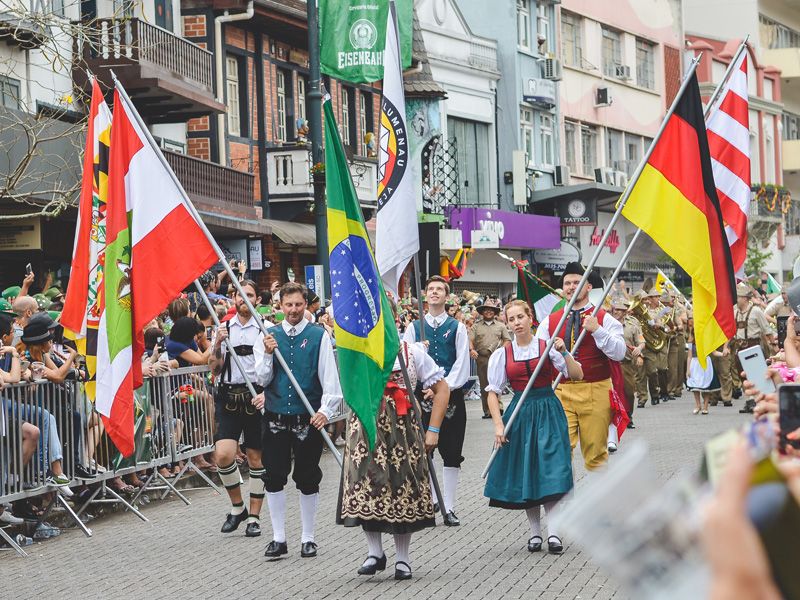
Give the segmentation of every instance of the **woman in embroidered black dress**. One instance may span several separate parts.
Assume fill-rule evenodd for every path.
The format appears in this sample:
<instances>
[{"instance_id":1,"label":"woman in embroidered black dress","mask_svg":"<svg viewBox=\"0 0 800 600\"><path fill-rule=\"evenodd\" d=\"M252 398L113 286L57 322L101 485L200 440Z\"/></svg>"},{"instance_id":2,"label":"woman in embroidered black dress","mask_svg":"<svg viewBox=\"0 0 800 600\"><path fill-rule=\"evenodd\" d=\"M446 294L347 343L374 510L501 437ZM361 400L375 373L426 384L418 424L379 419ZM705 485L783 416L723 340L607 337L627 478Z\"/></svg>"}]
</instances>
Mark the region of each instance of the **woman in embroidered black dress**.
<instances>
[{"instance_id":1,"label":"woman in embroidered black dress","mask_svg":"<svg viewBox=\"0 0 800 600\"><path fill-rule=\"evenodd\" d=\"M429 430L424 432L416 411L409 403L414 399L407 393L398 359L385 390L378 418L375 449L371 452L360 422L354 414L348 423L341 490L336 522L345 526L361 526L365 533L369 555L357 572L362 575L372 575L385 569L386 561L381 538L382 533L393 534L396 550L395 580L411 579L409 548L412 533L436 525L429 479L427 453L438 445L438 429L444 417L449 397L449 389L444 378L444 371L427 354L422 345L402 343L401 347L413 389L418 381L433 392L433 407Z\"/></svg>"}]
</instances>

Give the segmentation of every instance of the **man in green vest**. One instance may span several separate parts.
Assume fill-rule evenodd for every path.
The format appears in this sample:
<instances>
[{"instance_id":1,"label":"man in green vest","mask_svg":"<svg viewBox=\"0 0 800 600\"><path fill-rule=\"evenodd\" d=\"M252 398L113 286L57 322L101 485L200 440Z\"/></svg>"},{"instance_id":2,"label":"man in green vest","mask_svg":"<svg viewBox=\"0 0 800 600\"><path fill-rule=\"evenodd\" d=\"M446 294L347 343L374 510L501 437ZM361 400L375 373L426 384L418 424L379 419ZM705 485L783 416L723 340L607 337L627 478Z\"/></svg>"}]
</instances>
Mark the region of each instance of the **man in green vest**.
<instances>
[{"instance_id":1,"label":"man in green vest","mask_svg":"<svg viewBox=\"0 0 800 600\"><path fill-rule=\"evenodd\" d=\"M286 498L284 489L290 473L300 494L300 508L302 524L301 557L316 557L318 547L314 538L314 527L322 472L319 465L324 442L319 431L338 410L342 400L342 393L331 340L324 327L309 322L305 317L307 305L307 290L303 285L291 282L283 285L280 291L280 305L285 317L281 323L271 328L264 337L265 356L259 367L259 379L266 389L266 399L263 423L263 460L266 471L264 481L274 538L267 547L265 557L276 558L288 553L285 529ZM315 412L312 417L284 370L272 355L277 347Z\"/></svg>"}]
</instances>

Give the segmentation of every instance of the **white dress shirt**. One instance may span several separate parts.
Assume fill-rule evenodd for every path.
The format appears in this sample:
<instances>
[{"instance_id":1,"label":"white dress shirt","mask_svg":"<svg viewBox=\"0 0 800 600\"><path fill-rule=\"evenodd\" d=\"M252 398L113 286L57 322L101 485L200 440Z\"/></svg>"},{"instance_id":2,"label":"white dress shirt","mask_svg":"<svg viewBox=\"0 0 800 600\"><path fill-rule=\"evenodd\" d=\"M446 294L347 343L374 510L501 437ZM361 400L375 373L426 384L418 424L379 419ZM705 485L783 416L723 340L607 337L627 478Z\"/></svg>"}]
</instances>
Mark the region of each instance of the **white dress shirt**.
<instances>
[{"instance_id":1,"label":"white dress shirt","mask_svg":"<svg viewBox=\"0 0 800 600\"><path fill-rule=\"evenodd\" d=\"M506 369L506 347L501 347L494 351L490 356L487 369L487 376L488 384L484 391L491 391L500 395L508 380ZM520 346L514 338L512 342L513 356L516 361L528 361L539 357L539 338L534 337L527 346ZM561 372L564 378L568 377L567 365L564 357L553 346L549 353L549 357L554 367Z\"/></svg>"},{"instance_id":2,"label":"white dress shirt","mask_svg":"<svg viewBox=\"0 0 800 600\"><path fill-rule=\"evenodd\" d=\"M469 377L470 365L468 333L463 323L458 322L455 344L456 348L456 359L449 373L445 378L451 390L460 389L465 385ZM435 317L427 313L424 317L430 326L435 329L444 323L448 316L446 312ZM415 328L413 324L406 328L403 339L407 344L415 344L416 340Z\"/></svg>"},{"instance_id":3,"label":"white dress shirt","mask_svg":"<svg viewBox=\"0 0 800 600\"><path fill-rule=\"evenodd\" d=\"M444 379L444 369L438 365L427 353L425 346L421 343L407 344L408 350L413 359L417 380L425 389L429 388L437 382ZM397 371L401 370L399 357L394 360L393 371Z\"/></svg>"},{"instance_id":4,"label":"white dress shirt","mask_svg":"<svg viewBox=\"0 0 800 600\"><path fill-rule=\"evenodd\" d=\"M318 375L323 392L319 412L323 413L329 420L339 411L343 396L339 379L339 375L331 341L327 332L323 331L320 347L318 365ZM265 353L258 369L259 383L265 387L272 381L274 375L273 362L273 354ZM297 325L292 326L285 320L280 323L286 335L300 335L309 323L304 317Z\"/></svg>"},{"instance_id":5,"label":"white dress shirt","mask_svg":"<svg viewBox=\"0 0 800 600\"><path fill-rule=\"evenodd\" d=\"M262 361L265 354L263 335L256 320L252 315L246 323L242 324L237 315L229 320L229 339L233 347L244 345L253 345L253 354L238 357L244 368L247 380L257 384L258 378L256 365ZM231 357L230 366L230 374L221 373L221 382L230 384L239 385L245 384L245 380L235 360ZM221 349L223 362L227 355L228 349L227 344L223 343ZM217 331L214 338L212 345L216 343ZM220 327L227 327L226 323L222 323ZM166 352L161 354L166 357Z\"/></svg>"},{"instance_id":6,"label":"white dress shirt","mask_svg":"<svg viewBox=\"0 0 800 600\"><path fill-rule=\"evenodd\" d=\"M591 334L594 339L596 346L610 359L616 361L620 361L624 359L626 348L623 335L623 326L608 313L604 313L604 317L600 322L600 326L596 331ZM548 340L553 336L549 329L550 319L546 319L539 326L536 333L536 337L540 339ZM580 309L582 313L591 313L594 307L590 303Z\"/></svg>"}]
</instances>

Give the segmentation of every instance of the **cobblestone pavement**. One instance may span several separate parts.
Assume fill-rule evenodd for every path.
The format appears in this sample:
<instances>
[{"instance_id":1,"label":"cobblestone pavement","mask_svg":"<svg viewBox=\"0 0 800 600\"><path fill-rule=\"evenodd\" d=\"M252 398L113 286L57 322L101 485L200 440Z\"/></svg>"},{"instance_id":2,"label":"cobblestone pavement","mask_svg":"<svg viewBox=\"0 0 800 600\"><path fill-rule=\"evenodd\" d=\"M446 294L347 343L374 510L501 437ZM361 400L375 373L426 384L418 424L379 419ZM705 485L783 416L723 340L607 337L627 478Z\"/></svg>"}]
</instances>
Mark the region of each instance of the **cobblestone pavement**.
<instances>
[{"instance_id":1,"label":"cobblestone pavement","mask_svg":"<svg viewBox=\"0 0 800 600\"><path fill-rule=\"evenodd\" d=\"M91 523L95 535L90 540L74 529L53 540L29 547L29 559L18 558L10 551L0 552L0 597L21 599L53 594L94 598L295 598L484 598L599 599L620 597L615 586L567 539L563 556L527 553L528 524L522 512L490 509L482 493L480 474L488 457L492 436L491 421L480 420L480 403L468 402L468 432L457 509L463 526L456 528L437 527L415 535L411 549L414 579L403 583L393 581L394 547L389 539L385 543L389 566L384 573L370 578L355 575L367 552L362 532L333 524L338 481L336 461L327 452L323 457L323 479L316 537L320 547L319 557L301 560L298 492L288 491L287 532L291 554L274 563L265 560L262 552L271 535L266 507L262 511L263 537L244 538L243 529L227 537L218 532L228 507L227 500L206 489L189 492L191 507L176 501L150 504L143 509L150 522L145 524L132 515L118 513ZM740 399L733 408L713 407L709 416L692 415L693 399L686 393L681 400L639 410L634 415L637 428L626 433L618 455L625 452L625 444L638 437L647 440L661 479L697 465L704 440L744 421ZM575 472L578 489L585 470L576 459Z\"/></svg>"}]
</instances>

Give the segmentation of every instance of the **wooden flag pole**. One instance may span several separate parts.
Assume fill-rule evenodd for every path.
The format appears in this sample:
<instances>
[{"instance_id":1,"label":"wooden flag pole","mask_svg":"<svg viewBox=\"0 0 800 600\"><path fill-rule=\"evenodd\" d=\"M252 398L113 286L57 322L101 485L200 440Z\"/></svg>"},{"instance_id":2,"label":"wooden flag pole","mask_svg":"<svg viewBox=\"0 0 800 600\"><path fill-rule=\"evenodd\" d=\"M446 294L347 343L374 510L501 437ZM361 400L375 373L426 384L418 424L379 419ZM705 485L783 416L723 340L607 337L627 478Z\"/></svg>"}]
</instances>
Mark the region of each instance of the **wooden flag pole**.
<instances>
[{"instance_id":1,"label":"wooden flag pole","mask_svg":"<svg viewBox=\"0 0 800 600\"><path fill-rule=\"evenodd\" d=\"M232 282L253 316L257 311L244 292L237 276L233 271L224 254L203 221L187 194L179 180L172 170L130 99L127 93L112 71L112 75L116 88L122 99L128 106L130 114L134 118L150 144L156 155L182 195L186 207L212 246ZM292 385L312 418L316 413L279 350L276 348L273 354L286 373ZM342 457L325 429L318 430L341 467L343 463ZM264 335L269 335L267 328L262 319L257 318L256 322Z\"/></svg>"},{"instance_id":2,"label":"wooden flag pole","mask_svg":"<svg viewBox=\"0 0 800 600\"><path fill-rule=\"evenodd\" d=\"M638 166L631 181L626 188L618 202L616 210L607 226L597 247L574 293L567 303L561 318L555 328L557 333L564 325L575 302L586 282L609 236L621 214L623 208L654 149L684 93L695 71L702 55L694 58L677 94L676 95L644 157ZM541 370L546 361L538 361L520 398L505 425L504 435L508 436L509 431ZM494 448L485 468L482 473L482 478L486 477L499 449ZM556 337L551 335L542 354L547 356L552 348Z\"/></svg>"}]
</instances>

